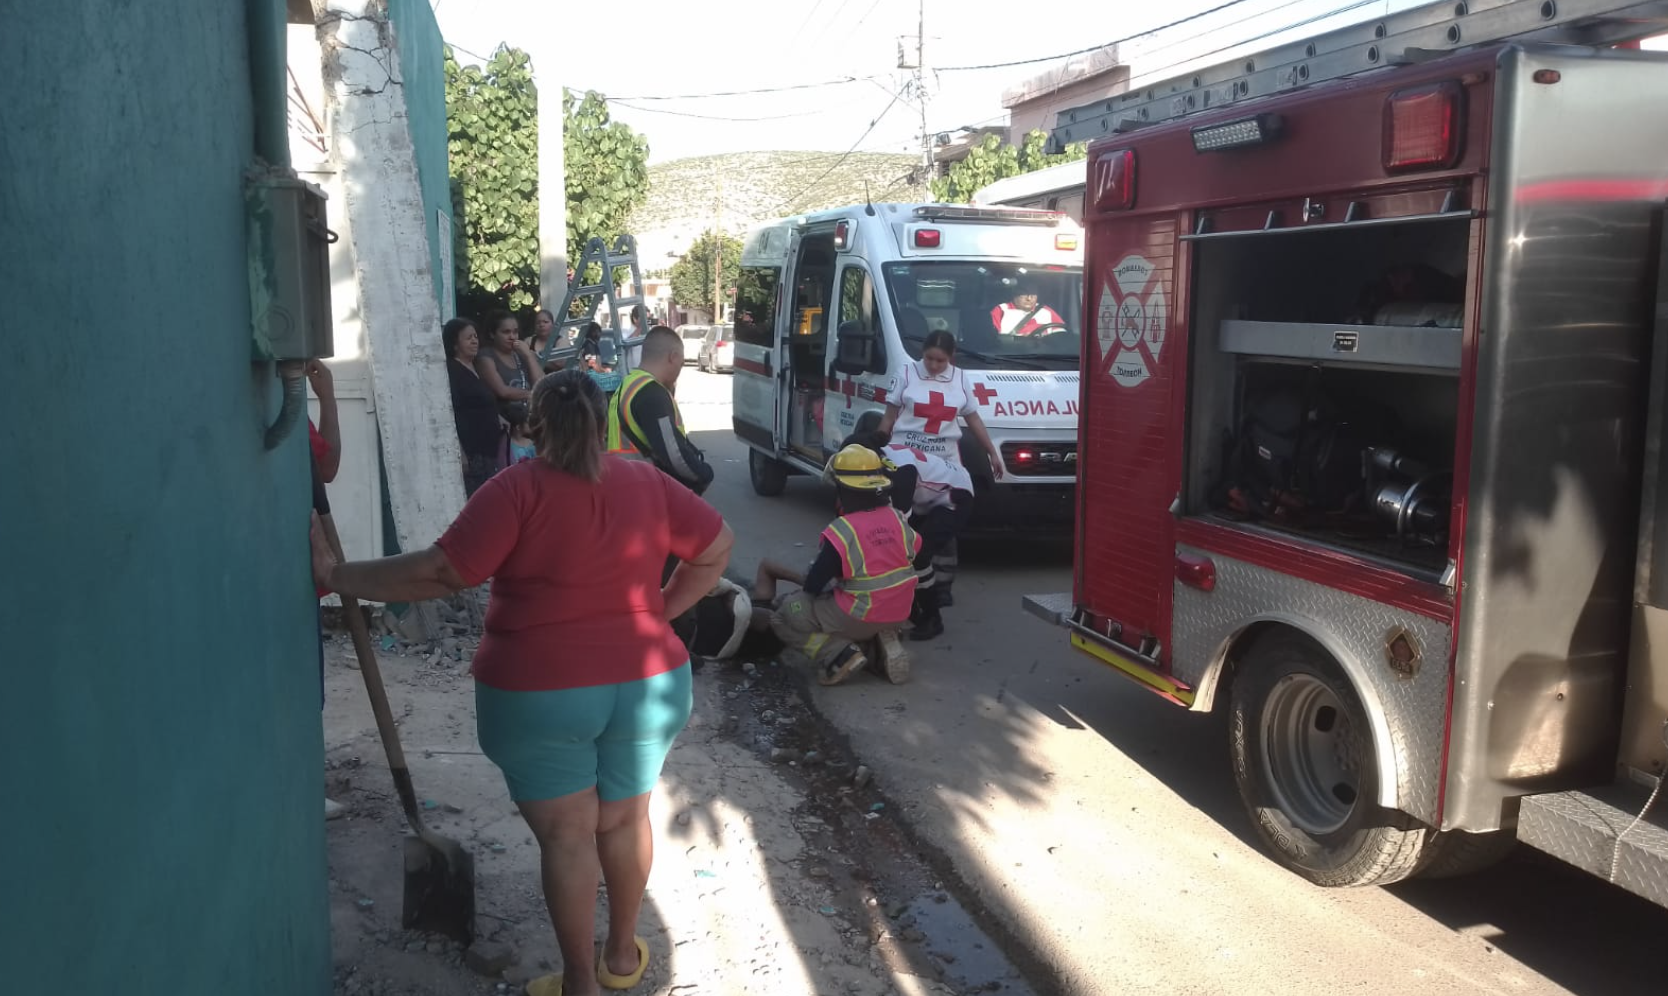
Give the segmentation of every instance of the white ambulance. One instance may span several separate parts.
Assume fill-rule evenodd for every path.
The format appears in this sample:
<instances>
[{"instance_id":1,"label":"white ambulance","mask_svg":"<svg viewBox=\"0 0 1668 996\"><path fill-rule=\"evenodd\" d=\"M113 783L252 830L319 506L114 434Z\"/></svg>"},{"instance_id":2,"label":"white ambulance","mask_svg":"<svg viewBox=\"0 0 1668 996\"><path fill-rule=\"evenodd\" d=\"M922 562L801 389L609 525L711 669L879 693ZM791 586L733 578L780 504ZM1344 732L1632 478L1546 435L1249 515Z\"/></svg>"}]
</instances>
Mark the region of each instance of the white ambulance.
<instances>
[{"instance_id":1,"label":"white ambulance","mask_svg":"<svg viewBox=\"0 0 1668 996\"><path fill-rule=\"evenodd\" d=\"M920 357L925 337L934 330L948 330L958 342L956 358L1004 464L1006 475L996 481L986 454L964 432L961 453L980 495L975 516L978 523L1025 528L1071 524L1075 481L1082 315L1082 230L1060 212L956 205L888 204L852 206L776 221L751 233L745 244L735 300L734 431L750 447L750 481L761 496L780 495L791 473L816 474L866 411L883 411L895 374ZM1031 291L1059 320L1021 335L1003 333L1020 290Z\"/></svg>"}]
</instances>

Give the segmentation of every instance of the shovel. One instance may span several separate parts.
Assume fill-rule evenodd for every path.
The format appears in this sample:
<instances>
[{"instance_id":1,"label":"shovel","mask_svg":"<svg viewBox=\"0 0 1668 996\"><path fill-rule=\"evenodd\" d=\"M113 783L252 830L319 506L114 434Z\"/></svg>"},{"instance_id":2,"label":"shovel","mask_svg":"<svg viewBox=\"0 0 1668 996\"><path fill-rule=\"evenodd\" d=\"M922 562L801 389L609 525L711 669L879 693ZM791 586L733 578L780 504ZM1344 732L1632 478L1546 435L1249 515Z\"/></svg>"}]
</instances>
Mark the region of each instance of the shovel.
<instances>
[{"instance_id":1,"label":"shovel","mask_svg":"<svg viewBox=\"0 0 1668 996\"><path fill-rule=\"evenodd\" d=\"M356 599L338 593L393 779L407 819L415 835L405 837L403 927L438 933L469 946L475 938L475 899L473 858L459 843L426 828L386 694L365 618ZM324 515L319 517L327 543L338 560L346 560L331 516Z\"/></svg>"}]
</instances>

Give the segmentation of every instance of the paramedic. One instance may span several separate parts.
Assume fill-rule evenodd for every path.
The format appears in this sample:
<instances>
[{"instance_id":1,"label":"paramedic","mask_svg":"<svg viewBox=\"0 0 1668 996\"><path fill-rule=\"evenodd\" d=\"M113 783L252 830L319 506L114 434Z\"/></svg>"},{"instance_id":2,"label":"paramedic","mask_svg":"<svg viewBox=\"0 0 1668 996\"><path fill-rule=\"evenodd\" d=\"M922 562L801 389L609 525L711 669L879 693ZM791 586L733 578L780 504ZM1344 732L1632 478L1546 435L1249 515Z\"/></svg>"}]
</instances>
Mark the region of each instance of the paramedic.
<instances>
[{"instance_id":1,"label":"paramedic","mask_svg":"<svg viewBox=\"0 0 1668 996\"><path fill-rule=\"evenodd\" d=\"M878 429L896 443L940 457L951 464L962 465L960 420L965 420L969 432L987 454L993 478L999 480L1005 475L1001 455L988 433L966 381L964 372L953 363L957 342L949 331L935 331L925 334L920 359L906 364L892 380L887 406ZM936 560L939 607L953 606L951 591L957 564L956 544L952 541ZM910 315L919 321L921 313L907 309L900 318L900 324L906 324Z\"/></svg>"},{"instance_id":2,"label":"paramedic","mask_svg":"<svg viewBox=\"0 0 1668 996\"><path fill-rule=\"evenodd\" d=\"M603 455L601 444L605 402L600 389L578 369L540 379L530 403L539 458L504 470L473 495L444 536L425 550L374 560L339 564L314 528L313 571L319 584L372 601L419 601L492 581L484 638L473 662L477 733L483 754L498 766L540 849L542 884L562 957L564 975L540 977L526 987L535 996L630 988L643 977L650 948L635 930L652 864L653 836L649 802L668 753L691 713L693 697L687 654L667 623L713 588L728 561L734 538L717 511L648 464ZM600 959L593 946L600 869L607 896L608 925ZM669 583L659 581L663 562L670 553L683 561Z\"/></svg>"},{"instance_id":3,"label":"paramedic","mask_svg":"<svg viewBox=\"0 0 1668 996\"><path fill-rule=\"evenodd\" d=\"M644 339L641 366L627 375L609 406L607 438L608 452L649 461L698 495L704 493L715 475L702 452L688 440L672 391L683 368L683 343L676 333L664 326L655 326Z\"/></svg>"},{"instance_id":4,"label":"paramedic","mask_svg":"<svg viewBox=\"0 0 1668 996\"><path fill-rule=\"evenodd\" d=\"M809 657L820 685L838 685L869 662L860 642L878 639L880 655L889 680L898 684L907 678L908 658L897 640L896 631L909 621L917 581L912 563L922 540L889 501L892 485L877 454L862 446L849 446L834 455L827 468L837 487L840 514L822 533L817 556L803 576L777 567L754 594L756 600L774 599L774 580L797 582L802 590L783 597L768 620L771 629L785 644Z\"/></svg>"},{"instance_id":5,"label":"paramedic","mask_svg":"<svg viewBox=\"0 0 1668 996\"><path fill-rule=\"evenodd\" d=\"M997 332L1002 335L1029 336L1045 328L1064 324L1060 315L1048 306L1040 304L1038 294L1033 279L1022 276L1016 284L1016 289L1011 302L997 305L991 312L991 318Z\"/></svg>"},{"instance_id":6,"label":"paramedic","mask_svg":"<svg viewBox=\"0 0 1668 996\"><path fill-rule=\"evenodd\" d=\"M922 538L922 545L913 562L918 580L911 617L910 639L918 642L932 639L944 633L934 561L959 535L971 514L973 498L971 477L964 467L908 447L889 443L884 435L866 429L865 421L860 419L857 433L847 438L841 446L858 445L874 451L883 459L885 471L893 482L893 504Z\"/></svg>"}]
</instances>

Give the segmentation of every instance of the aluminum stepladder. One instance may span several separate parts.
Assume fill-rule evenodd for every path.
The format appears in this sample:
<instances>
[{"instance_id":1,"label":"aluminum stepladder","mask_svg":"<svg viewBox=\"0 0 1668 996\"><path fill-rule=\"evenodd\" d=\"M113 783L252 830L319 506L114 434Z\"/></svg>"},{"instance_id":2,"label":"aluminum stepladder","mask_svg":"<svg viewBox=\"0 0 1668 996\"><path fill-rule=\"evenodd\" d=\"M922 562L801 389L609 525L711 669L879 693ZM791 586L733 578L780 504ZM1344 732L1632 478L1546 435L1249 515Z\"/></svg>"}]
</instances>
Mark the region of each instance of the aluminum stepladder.
<instances>
[{"instance_id":1,"label":"aluminum stepladder","mask_svg":"<svg viewBox=\"0 0 1668 996\"><path fill-rule=\"evenodd\" d=\"M1420 6L1203 69L1059 113L1049 141L1048 150L1057 153L1073 142L1087 141L1385 67L1416 62L1470 48L1511 41L1609 46L1668 32L1668 2L1657 0L1447 0Z\"/></svg>"},{"instance_id":2,"label":"aluminum stepladder","mask_svg":"<svg viewBox=\"0 0 1668 996\"><path fill-rule=\"evenodd\" d=\"M594 320L602 301L606 298L615 327L602 330L602 341L612 344L616 356L615 369L622 375L630 371L630 350L642 344L648 330L648 322L625 337L619 334L619 323L629 320L631 309L646 306L635 239L632 235L619 235L611 251L601 237L591 237L581 257L573 266L573 276L568 284L559 308L551 309L557 320L556 328L538 359L542 366L553 360L566 362L577 357L582 344L576 336L580 328ZM634 294L623 296L617 294L612 274L618 267L628 268ZM584 285L585 274L591 265L600 266L600 283ZM570 312L576 299L582 302L582 311L576 316Z\"/></svg>"}]
</instances>

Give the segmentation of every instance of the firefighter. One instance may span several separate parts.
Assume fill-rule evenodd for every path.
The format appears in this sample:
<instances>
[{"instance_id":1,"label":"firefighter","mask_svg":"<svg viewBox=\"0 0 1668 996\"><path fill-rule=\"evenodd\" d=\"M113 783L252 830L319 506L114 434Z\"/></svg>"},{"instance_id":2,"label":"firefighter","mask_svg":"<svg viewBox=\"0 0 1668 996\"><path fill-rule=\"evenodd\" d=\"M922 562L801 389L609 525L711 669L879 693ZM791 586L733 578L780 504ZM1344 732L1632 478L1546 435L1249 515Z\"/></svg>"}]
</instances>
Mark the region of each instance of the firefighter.
<instances>
[{"instance_id":1,"label":"firefighter","mask_svg":"<svg viewBox=\"0 0 1668 996\"><path fill-rule=\"evenodd\" d=\"M659 325L649 331L643 343L641 366L627 374L609 407L606 448L610 453L649 461L697 494L702 494L713 481L714 471L684 432L681 415L672 393L683 367L683 345L676 332Z\"/></svg>"},{"instance_id":2,"label":"firefighter","mask_svg":"<svg viewBox=\"0 0 1668 996\"><path fill-rule=\"evenodd\" d=\"M897 631L909 622L917 580L913 562L922 547L920 537L890 502L892 483L878 454L862 445L845 446L831 460L826 470L837 486L840 514L822 533L817 556L803 576L779 569L777 578L800 584L801 590L783 597L769 619L770 628L783 643L810 657L819 684L838 685L870 662L862 644L874 640L888 679L898 684L907 678L909 659L897 638Z\"/></svg>"},{"instance_id":3,"label":"firefighter","mask_svg":"<svg viewBox=\"0 0 1668 996\"><path fill-rule=\"evenodd\" d=\"M913 641L928 641L944 633L936 561L952 545L972 514L973 488L971 477L965 467L910 447L890 444L887 436L871 430L861 431L847 438L841 446L857 445L870 449L882 458L884 471L893 481L893 506L907 516L923 543L913 562L918 580L911 616L912 627L907 635ZM859 421L859 429L864 430L873 413Z\"/></svg>"}]
</instances>

